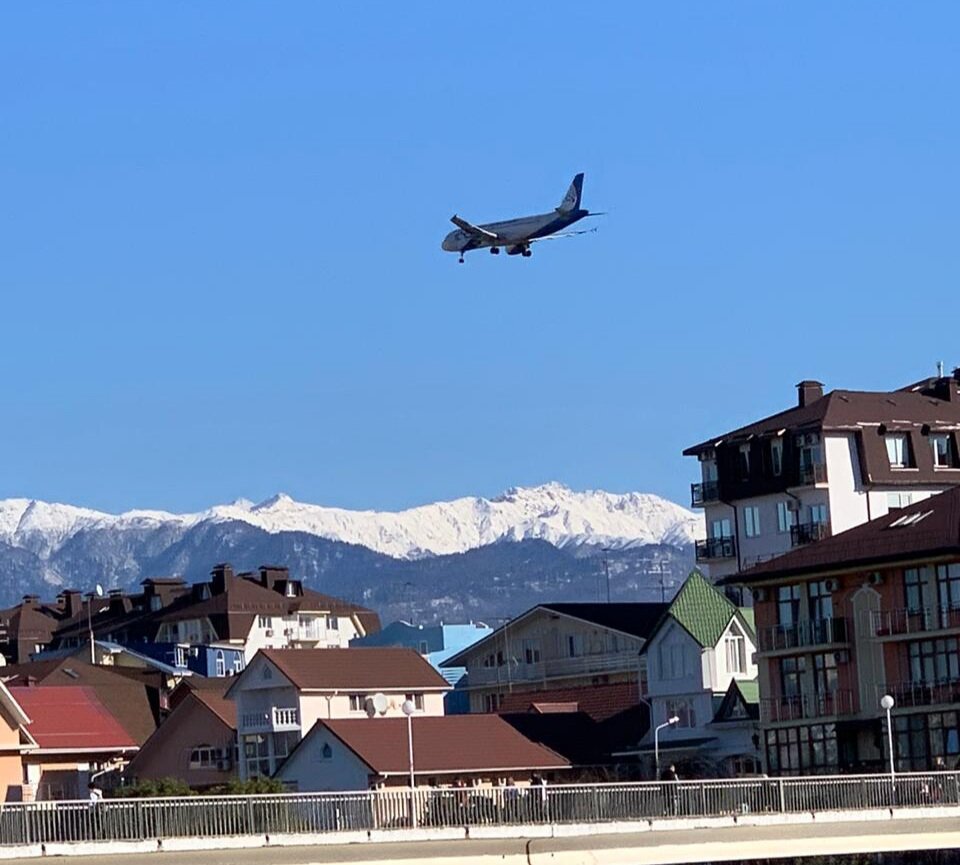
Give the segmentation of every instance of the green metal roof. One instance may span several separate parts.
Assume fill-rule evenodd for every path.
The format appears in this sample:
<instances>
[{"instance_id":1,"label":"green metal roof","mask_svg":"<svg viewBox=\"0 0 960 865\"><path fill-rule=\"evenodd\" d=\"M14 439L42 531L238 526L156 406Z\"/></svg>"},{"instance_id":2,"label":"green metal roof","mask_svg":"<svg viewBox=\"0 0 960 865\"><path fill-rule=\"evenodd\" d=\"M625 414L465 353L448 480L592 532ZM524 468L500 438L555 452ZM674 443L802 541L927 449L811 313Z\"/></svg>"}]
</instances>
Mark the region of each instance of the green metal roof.
<instances>
[{"instance_id":1,"label":"green metal roof","mask_svg":"<svg viewBox=\"0 0 960 865\"><path fill-rule=\"evenodd\" d=\"M735 680L735 683L741 694L745 702L749 704L759 704L759 684L756 678L751 680Z\"/></svg>"},{"instance_id":2,"label":"green metal roof","mask_svg":"<svg viewBox=\"0 0 960 865\"><path fill-rule=\"evenodd\" d=\"M704 648L711 648L716 646L731 621L738 613L737 607L720 591L707 580L700 571L695 569L690 574L673 600L667 612L676 621Z\"/></svg>"}]
</instances>

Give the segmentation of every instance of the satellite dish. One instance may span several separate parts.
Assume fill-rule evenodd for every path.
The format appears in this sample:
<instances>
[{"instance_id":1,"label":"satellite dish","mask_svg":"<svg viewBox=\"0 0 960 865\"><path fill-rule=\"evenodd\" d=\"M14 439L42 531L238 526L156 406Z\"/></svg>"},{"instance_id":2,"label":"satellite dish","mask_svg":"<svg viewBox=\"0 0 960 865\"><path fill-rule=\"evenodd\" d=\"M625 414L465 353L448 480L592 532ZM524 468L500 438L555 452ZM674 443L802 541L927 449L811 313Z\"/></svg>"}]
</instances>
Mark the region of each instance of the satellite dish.
<instances>
[{"instance_id":1,"label":"satellite dish","mask_svg":"<svg viewBox=\"0 0 960 865\"><path fill-rule=\"evenodd\" d=\"M365 711L368 717L371 718L375 717L376 713L376 709L373 701L371 697L367 697L365 701Z\"/></svg>"},{"instance_id":2,"label":"satellite dish","mask_svg":"<svg viewBox=\"0 0 960 865\"><path fill-rule=\"evenodd\" d=\"M416 709L414 702L408 699L403 702L403 703L401 708L404 714L409 717L415 713Z\"/></svg>"},{"instance_id":3,"label":"satellite dish","mask_svg":"<svg viewBox=\"0 0 960 865\"><path fill-rule=\"evenodd\" d=\"M386 713L388 706L387 697L382 693L377 692L372 699L373 706L377 714L382 715Z\"/></svg>"},{"instance_id":4,"label":"satellite dish","mask_svg":"<svg viewBox=\"0 0 960 865\"><path fill-rule=\"evenodd\" d=\"M95 594L99 597L103 597L104 593L104 590L101 584L97 583L95 587Z\"/></svg>"}]
</instances>

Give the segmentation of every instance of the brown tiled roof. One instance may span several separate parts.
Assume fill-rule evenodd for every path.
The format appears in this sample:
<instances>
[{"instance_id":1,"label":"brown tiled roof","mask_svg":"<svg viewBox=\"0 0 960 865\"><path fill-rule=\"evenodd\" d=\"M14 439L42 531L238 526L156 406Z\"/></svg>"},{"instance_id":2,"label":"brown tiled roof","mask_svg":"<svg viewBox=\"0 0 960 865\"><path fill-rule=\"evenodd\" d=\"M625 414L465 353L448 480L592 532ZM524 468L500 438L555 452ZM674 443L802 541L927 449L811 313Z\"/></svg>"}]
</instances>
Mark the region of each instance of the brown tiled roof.
<instances>
[{"instance_id":1,"label":"brown tiled roof","mask_svg":"<svg viewBox=\"0 0 960 865\"><path fill-rule=\"evenodd\" d=\"M935 398L907 390L876 392L834 390L804 407L795 407L738 428L685 449L682 454L690 456L715 446L720 440L743 439L753 435L774 434L784 429L812 428L827 430L852 430L861 425L877 425L884 422L895 429L898 421L908 425L923 424L946 426L960 424L960 403Z\"/></svg>"},{"instance_id":2,"label":"brown tiled roof","mask_svg":"<svg viewBox=\"0 0 960 865\"><path fill-rule=\"evenodd\" d=\"M603 721L637 704L638 700L638 686L636 681L584 687L551 689L529 692L515 692L506 694L499 710L501 714L571 711L584 713L595 721ZM558 708L563 706L570 707L565 709Z\"/></svg>"},{"instance_id":3,"label":"brown tiled roof","mask_svg":"<svg viewBox=\"0 0 960 865\"><path fill-rule=\"evenodd\" d=\"M465 715L414 717L412 727L416 774L522 770L546 770L569 768L569 762L554 752L529 740L496 715ZM377 719L347 719L318 721L311 734L327 728L375 772L381 774L405 774L408 770L407 718L381 718Z\"/></svg>"},{"instance_id":4,"label":"brown tiled roof","mask_svg":"<svg viewBox=\"0 0 960 865\"><path fill-rule=\"evenodd\" d=\"M896 509L881 517L760 564L727 578L722 582L746 585L795 574L863 568L936 555L960 554L960 486L900 509Z\"/></svg>"},{"instance_id":5,"label":"brown tiled roof","mask_svg":"<svg viewBox=\"0 0 960 865\"><path fill-rule=\"evenodd\" d=\"M235 730L237 726L236 719L236 702L224 698L223 692L206 689L192 691L191 697L202 703L231 728Z\"/></svg>"},{"instance_id":6,"label":"brown tiled roof","mask_svg":"<svg viewBox=\"0 0 960 865\"><path fill-rule=\"evenodd\" d=\"M92 665L75 657L55 659L0 667L0 676L8 686L21 686L27 683L28 678L34 679L38 688L74 686L85 688L95 694L99 702L110 713L137 744L141 744L153 733L157 725L149 687L107 667Z\"/></svg>"},{"instance_id":7,"label":"brown tiled roof","mask_svg":"<svg viewBox=\"0 0 960 865\"><path fill-rule=\"evenodd\" d=\"M286 649L263 649L258 653L271 661L299 690L351 690L360 691L417 689L450 690L450 685L420 654L409 648L362 647L358 648Z\"/></svg>"},{"instance_id":8,"label":"brown tiled roof","mask_svg":"<svg viewBox=\"0 0 960 865\"><path fill-rule=\"evenodd\" d=\"M133 749L142 743L134 740L108 707L104 705L95 689L76 685L68 686L59 685L50 687L13 687L10 692L32 721L26 729L42 749L101 749L106 750Z\"/></svg>"}]
</instances>

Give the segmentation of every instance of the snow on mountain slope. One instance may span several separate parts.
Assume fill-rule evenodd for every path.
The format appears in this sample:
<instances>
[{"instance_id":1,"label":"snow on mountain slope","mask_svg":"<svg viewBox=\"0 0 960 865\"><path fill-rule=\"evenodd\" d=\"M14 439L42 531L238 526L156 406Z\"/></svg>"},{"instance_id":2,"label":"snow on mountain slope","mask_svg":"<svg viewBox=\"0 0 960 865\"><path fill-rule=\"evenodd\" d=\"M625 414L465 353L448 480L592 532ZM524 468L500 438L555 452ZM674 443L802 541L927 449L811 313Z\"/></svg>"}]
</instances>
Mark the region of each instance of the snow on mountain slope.
<instances>
[{"instance_id":1,"label":"snow on mountain slope","mask_svg":"<svg viewBox=\"0 0 960 865\"><path fill-rule=\"evenodd\" d=\"M589 544L621 548L640 544L663 543L681 547L704 535L701 517L659 496L639 493L613 494L600 491L575 492L560 484L553 483L531 488L514 488L493 499L470 497L426 505L399 512L354 511L297 502L282 493L256 505L243 500L191 515L139 510L116 516L83 508L23 499L0 500L0 541L47 558L77 532L91 528L140 533L162 528L177 534L205 522L241 521L273 533L296 531L362 546L400 559L462 552L502 540L542 539L558 546Z\"/></svg>"}]
</instances>

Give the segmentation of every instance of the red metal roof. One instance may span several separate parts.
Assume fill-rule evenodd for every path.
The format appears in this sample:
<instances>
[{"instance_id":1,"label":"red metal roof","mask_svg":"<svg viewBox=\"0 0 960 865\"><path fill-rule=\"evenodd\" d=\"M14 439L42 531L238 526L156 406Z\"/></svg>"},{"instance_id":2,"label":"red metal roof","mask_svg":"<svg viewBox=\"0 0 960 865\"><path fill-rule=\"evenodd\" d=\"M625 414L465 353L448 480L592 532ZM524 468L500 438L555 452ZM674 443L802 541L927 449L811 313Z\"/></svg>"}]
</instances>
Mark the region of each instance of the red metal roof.
<instances>
[{"instance_id":1,"label":"red metal roof","mask_svg":"<svg viewBox=\"0 0 960 865\"><path fill-rule=\"evenodd\" d=\"M47 686L43 687L13 687L8 689L31 720L27 730L41 749L74 750L99 750L108 751L137 748L137 744L97 698L92 688L77 686Z\"/></svg>"}]
</instances>

